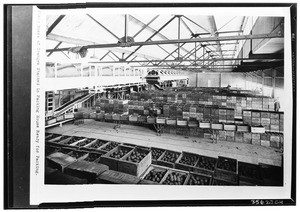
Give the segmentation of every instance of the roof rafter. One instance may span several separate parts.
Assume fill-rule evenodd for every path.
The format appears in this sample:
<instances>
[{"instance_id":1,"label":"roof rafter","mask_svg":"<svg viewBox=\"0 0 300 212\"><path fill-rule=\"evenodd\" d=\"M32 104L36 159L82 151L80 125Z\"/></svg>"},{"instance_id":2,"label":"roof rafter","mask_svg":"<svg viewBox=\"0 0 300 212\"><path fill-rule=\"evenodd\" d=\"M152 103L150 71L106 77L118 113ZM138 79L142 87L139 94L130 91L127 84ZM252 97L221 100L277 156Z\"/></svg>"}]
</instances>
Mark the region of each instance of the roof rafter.
<instances>
[{"instance_id":1,"label":"roof rafter","mask_svg":"<svg viewBox=\"0 0 300 212\"><path fill-rule=\"evenodd\" d=\"M175 19L175 16L173 17L168 21L158 30L145 41L146 42L144 43L149 42L149 40L150 40L163 29L171 22ZM144 45L142 44L138 46L134 51L135 52L133 52L126 57L125 60L126 60L136 52Z\"/></svg>"},{"instance_id":2,"label":"roof rafter","mask_svg":"<svg viewBox=\"0 0 300 212\"><path fill-rule=\"evenodd\" d=\"M189 43L200 42L221 41L239 40L256 39L264 39L279 38L283 38L283 35L282 35L278 33L273 33L269 34L252 34L248 35L232 36L224 36L220 37L214 36L206 38L202 38L184 39L165 40L155 41L149 41L149 40L156 35L153 35L145 41L143 42L135 42L130 44L130 46L140 46L131 54L133 54L140 48L145 45L169 44L180 43ZM105 48L120 47L120 44L116 43L112 43L110 44L102 44L90 45L84 46L87 48ZM70 48L63 48L61 49L49 49L45 50L48 52L57 51L66 51ZM172 18L168 23L172 20L174 19Z\"/></svg>"},{"instance_id":3,"label":"roof rafter","mask_svg":"<svg viewBox=\"0 0 300 212\"><path fill-rule=\"evenodd\" d=\"M212 35L219 37L219 36L216 32L218 31L216 25L215 19L214 16L209 16L210 23L211 25ZM220 54L221 58L223 58L222 50L221 48L220 41L216 41L218 46L217 45L217 50Z\"/></svg>"},{"instance_id":4,"label":"roof rafter","mask_svg":"<svg viewBox=\"0 0 300 212\"><path fill-rule=\"evenodd\" d=\"M65 16L66 15L60 15L52 24L48 29L46 33L46 36L48 36L54 29L61 21Z\"/></svg>"},{"instance_id":5,"label":"roof rafter","mask_svg":"<svg viewBox=\"0 0 300 212\"><path fill-rule=\"evenodd\" d=\"M63 43L61 42L62 41L58 42L58 44L53 48L56 49ZM54 52L50 52L47 56L47 57L52 56L50 55Z\"/></svg>"},{"instance_id":6,"label":"roof rafter","mask_svg":"<svg viewBox=\"0 0 300 212\"><path fill-rule=\"evenodd\" d=\"M89 17L95 22L103 28L113 36L119 41L121 42L120 38L107 28L97 20L93 17L91 15L87 14L88 18Z\"/></svg>"},{"instance_id":7,"label":"roof rafter","mask_svg":"<svg viewBox=\"0 0 300 212\"><path fill-rule=\"evenodd\" d=\"M155 20L160 16L158 15L156 16L152 19L146 24L144 24L144 26L132 37L134 38L139 34L145 29ZM141 22L142 23L139 19L136 18L131 15L128 15L137 21Z\"/></svg>"},{"instance_id":8,"label":"roof rafter","mask_svg":"<svg viewBox=\"0 0 300 212\"><path fill-rule=\"evenodd\" d=\"M141 24L143 26L142 29L146 29L146 28L150 30L154 33L155 33L158 31L149 26L149 24L146 24L140 20L131 15L130 15L132 19L133 19L137 22ZM161 37L161 38L166 40L170 40L170 39L161 33L160 32L156 34ZM187 50L183 48L182 49L187 52L189 50Z\"/></svg>"}]
</instances>

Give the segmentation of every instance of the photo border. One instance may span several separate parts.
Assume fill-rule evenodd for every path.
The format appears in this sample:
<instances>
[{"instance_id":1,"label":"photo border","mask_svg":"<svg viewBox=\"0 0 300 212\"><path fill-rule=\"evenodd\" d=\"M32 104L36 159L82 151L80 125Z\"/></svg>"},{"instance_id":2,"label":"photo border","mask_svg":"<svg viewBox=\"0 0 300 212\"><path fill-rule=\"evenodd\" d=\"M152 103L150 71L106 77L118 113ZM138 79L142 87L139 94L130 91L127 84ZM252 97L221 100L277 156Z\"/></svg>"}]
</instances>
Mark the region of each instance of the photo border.
<instances>
[{"instance_id":1,"label":"photo border","mask_svg":"<svg viewBox=\"0 0 300 212\"><path fill-rule=\"evenodd\" d=\"M246 206L253 205L250 200L243 200L239 199L233 200L199 200L153 201L98 201L70 203L43 203L38 206L33 206L29 205L29 182L27 182L29 174L29 158L27 150L30 149L30 142L17 143L22 136L23 141L30 140L30 119L27 119L29 114L20 114L19 108L15 106L19 104L24 104L25 108L22 112L31 110L31 99L21 93L15 93L21 84L25 92L30 94L31 84L24 83L24 79L30 78L31 74L31 64L24 65L29 70L25 72L17 68L23 66L22 60L14 62L13 58L23 55L31 56L26 49L21 48L21 53L13 51L13 44L16 38L12 33L12 21L10 6L36 6L41 9L76 9L80 8L109 7L290 7L292 44L292 65L293 107L293 117L296 117L296 36L296 19L295 21L297 5L294 3L195 3L124 3L98 3L76 4L54 4L5 5L4 12L5 23L4 32L9 33L4 35L6 46L4 50L4 89L4 123L5 127L4 134L5 139L4 148L4 165L5 171L4 176L5 194L4 192L5 208L55 208L110 207L128 207L185 206ZM292 141L292 162L291 199L282 199L284 205L296 205L296 118L293 118ZM24 155L18 155L19 160L14 156L20 149L24 149ZM17 167L23 166L25 161L25 165L21 173L16 172ZM25 192L20 195L15 194L23 190ZM15 78L16 73L22 77ZM27 126L24 128L20 128L20 121L22 126ZM26 40L31 40L31 38L26 37ZM25 160L20 158L25 155ZM21 186L21 190L16 187ZM24 178L24 170L26 173Z\"/></svg>"}]
</instances>

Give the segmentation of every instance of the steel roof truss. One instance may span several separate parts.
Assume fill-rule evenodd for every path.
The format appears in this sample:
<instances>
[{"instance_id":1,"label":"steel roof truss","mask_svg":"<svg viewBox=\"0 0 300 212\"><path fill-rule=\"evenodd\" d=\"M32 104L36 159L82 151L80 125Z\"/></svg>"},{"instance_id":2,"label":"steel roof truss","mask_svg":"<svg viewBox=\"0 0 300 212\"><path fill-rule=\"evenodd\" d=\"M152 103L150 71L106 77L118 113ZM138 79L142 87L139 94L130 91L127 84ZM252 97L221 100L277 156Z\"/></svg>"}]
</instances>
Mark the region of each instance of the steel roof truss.
<instances>
[{"instance_id":1,"label":"steel roof truss","mask_svg":"<svg viewBox=\"0 0 300 212\"><path fill-rule=\"evenodd\" d=\"M173 16L170 20L165 23L162 27L149 37L145 42L148 42L150 40L163 29L171 22L175 19L175 16ZM125 59L126 60L136 52L144 45L142 44L138 46L132 53L128 55Z\"/></svg>"},{"instance_id":2,"label":"steel roof truss","mask_svg":"<svg viewBox=\"0 0 300 212\"><path fill-rule=\"evenodd\" d=\"M113 36L120 42L121 42L120 38L107 28L97 20L93 17L91 15L87 14L88 18L89 17L95 22L99 25L109 33Z\"/></svg>"}]
</instances>

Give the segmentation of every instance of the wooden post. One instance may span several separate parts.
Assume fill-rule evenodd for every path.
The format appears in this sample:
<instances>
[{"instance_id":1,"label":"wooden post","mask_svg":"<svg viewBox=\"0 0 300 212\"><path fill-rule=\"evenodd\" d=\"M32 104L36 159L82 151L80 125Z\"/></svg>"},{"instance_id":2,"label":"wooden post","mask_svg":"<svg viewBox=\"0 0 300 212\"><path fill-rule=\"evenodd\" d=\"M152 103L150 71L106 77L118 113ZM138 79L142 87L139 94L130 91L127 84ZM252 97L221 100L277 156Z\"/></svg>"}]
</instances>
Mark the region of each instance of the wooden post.
<instances>
[{"instance_id":1,"label":"wooden post","mask_svg":"<svg viewBox=\"0 0 300 212\"><path fill-rule=\"evenodd\" d=\"M57 62L55 62L54 65L54 74L55 76L53 77L57 78Z\"/></svg>"},{"instance_id":2,"label":"wooden post","mask_svg":"<svg viewBox=\"0 0 300 212\"><path fill-rule=\"evenodd\" d=\"M272 97L275 98L275 87L276 73L276 69L274 69L272 73L272 87L273 85Z\"/></svg>"},{"instance_id":3,"label":"wooden post","mask_svg":"<svg viewBox=\"0 0 300 212\"><path fill-rule=\"evenodd\" d=\"M262 74L262 95L264 95L265 94L264 89L264 80L265 74L263 69Z\"/></svg>"}]
</instances>

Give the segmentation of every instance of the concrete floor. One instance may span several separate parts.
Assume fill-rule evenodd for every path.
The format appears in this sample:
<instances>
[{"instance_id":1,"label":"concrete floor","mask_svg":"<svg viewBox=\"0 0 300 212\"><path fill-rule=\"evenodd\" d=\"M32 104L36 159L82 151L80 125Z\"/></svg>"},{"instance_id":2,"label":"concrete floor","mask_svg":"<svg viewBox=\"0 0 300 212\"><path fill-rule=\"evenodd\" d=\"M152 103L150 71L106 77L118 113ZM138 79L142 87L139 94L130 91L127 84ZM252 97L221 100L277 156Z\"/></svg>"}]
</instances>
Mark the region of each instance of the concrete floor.
<instances>
[{"instance_id":1,"label":"concrete floor","mask_svg":"<svg viewBox=\"0 0 300 212\"><path fill-rule=\"evenodd\" d=\"M115 125L114 123L100 122L89 119L82 124L78 125L67 123L61 127L57 126L46 130L46 132L55 133L73 136L82 136L101 139L123 143L130 143L143 146L163 148L175 151L185 151L202 155L214 157L222 156L234 158L240 161L256 164L263 163L277 166L281 166L282 162L282 154L279 150L272 148L242 143L219 141L214 145L210 139L191 137L186 137L178 135L168 134L162 134L161 136L157 136L155 132L145 127L130 125L122 125L117 131L113 128Z\"/></svg>"}]
</instances>

